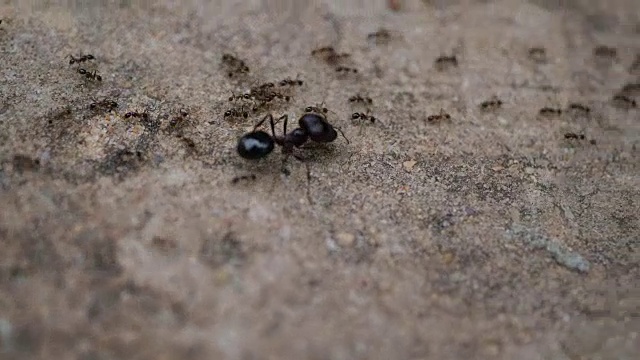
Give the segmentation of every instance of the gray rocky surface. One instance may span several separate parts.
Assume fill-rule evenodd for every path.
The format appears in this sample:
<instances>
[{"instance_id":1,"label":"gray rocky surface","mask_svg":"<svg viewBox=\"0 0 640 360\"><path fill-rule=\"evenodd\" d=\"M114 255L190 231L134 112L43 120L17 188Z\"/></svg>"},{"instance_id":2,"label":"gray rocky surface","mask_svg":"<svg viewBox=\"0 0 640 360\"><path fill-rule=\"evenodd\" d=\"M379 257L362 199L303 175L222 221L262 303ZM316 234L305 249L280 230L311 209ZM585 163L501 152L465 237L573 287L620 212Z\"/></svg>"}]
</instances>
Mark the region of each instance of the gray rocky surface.
<instances>
[{"instance_id":1,"label":"gray rocky surface","mask_svg":"<svg viewBox=\"0 0 640 360\"><path fill-rule=\"evenodd\" d=\"M611 100L618 92L639 102L640 6L637 0L589 1L404 1L396 13L383 1L120 1L2 1L0 14L0 359L637 359L639 354L640 114L629 102ZM239 93L260 82L294 78L299 74L305 85L291 90L291 102L276 101L267 111L297 119L305 107L323 102L330 110L328 117L350 140L303 148L304 165L290 157L282 174L280 149L262 161L246 162L235 153L236 140L266 113L262 111L245 119L223 118L231 92ZM310 51L326 44L352 55L345 63L360 70L344 77ZM376 123L353 122L350 113L367 110L346 100L356 93L370 96ZM230 79L220 59L226 51L245 60L251 72ZM102 83L84 78L64 56L90 53L97 58L80 65L103 76ZM113 113L89 105L106 97L119 103ZM391 32L389 41L369 41L366 35L383 27ZM459 65L440 68L434 63L441 55L455 55ZM481 103L496 96L503 102L499 109L482 109ZM149 119L124 118L128 111L148 112ZM539 115L542 107L561 108L562 114ZM544 47L547 58L529 54L532 47ZM590 112L568 108L573 101L589 106ZM451 119L427 121L443 109ZM584 140L563 138L567 132L586 135ZM257 178L231 183L235 176L249 174Z\"/></svg>"}]
</instances>

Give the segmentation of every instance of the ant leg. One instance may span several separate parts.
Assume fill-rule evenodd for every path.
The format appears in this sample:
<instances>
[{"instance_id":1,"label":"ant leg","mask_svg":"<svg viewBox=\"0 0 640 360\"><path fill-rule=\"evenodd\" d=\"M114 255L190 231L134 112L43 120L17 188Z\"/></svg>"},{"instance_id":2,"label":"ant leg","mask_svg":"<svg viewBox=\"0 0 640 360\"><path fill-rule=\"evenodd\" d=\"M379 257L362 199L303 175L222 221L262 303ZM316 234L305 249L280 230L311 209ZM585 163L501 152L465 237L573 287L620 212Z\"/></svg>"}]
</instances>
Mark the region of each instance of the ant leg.
<instances>
[{"instance_id":1,"label":"ant leg","mask_svg":"<svg viewBox=\"0 0 640 360\"><path fill-rule=\"evenodd\" d=\"M271 123L273 123L273 118L271 114L267 114L263 119L254 126L254 131L264 123L267 119L271 119Z\"/></svg>"},{"instance_id":2,"label":"ant leg","mask_svg":"<svg viewBox=\"0 0 640 360\"><path fill-rule=\"evenodd\" d=\"M283 119L284 119L283 130L283 135L284 137L287 133L286 129L287 127L288 117L287 113L279 118L277 122L278 122ZM275 138L275 133L274 136Z\"/></svg>"},{"instance_id":3,"label":"ant leg","mask_svg":"<svg viewBox=\"0 0 640 360\"><path fill-rule=\"evenodd\" d=\"M346 140L346 141L348 145L350 143L349 139L345 136L342 130L338 127L334 126L335 129L338 130L345 140Z\"/></svg>"}]
</instances>

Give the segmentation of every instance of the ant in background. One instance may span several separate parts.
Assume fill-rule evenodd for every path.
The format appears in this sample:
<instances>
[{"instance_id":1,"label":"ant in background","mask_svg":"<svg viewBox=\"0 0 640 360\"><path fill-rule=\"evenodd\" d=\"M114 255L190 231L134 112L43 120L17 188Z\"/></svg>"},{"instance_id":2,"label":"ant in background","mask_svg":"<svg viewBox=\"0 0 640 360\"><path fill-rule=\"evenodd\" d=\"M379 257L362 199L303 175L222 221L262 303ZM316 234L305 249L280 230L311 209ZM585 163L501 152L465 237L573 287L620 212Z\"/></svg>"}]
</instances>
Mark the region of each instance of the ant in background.
<instances>
[{"instance_id":1,"label":"ant in background","mask_svg":"<svg viewBox=\"0 0 640 360\"><path fill-rule=\"evenodd\" d=\"M494 97L494 98L485 101L480 104L480 107L484 110L493 110L497 109L501 107L503 103L500 99Z\"/></svg>"},{"instance_id":2,"label":"ant in background","mask_svg":"<svg viewBox=\"0 0 640 360\"><path fill-rule=\"evenodd\" d=\"M456 55L451 55L453 56L441 56L436 59L435 62L436 69L440 71L447 69L449 67L458 67L458 61Z\"/></svg>"},{"instance_id":3,"label":"ant in background","mask_svg":"<svg viewBox=\"0 0 640 360\"><path fill-rule=\"evenodd\" d=\"M445 120L450 120L451 118L450 114L446 113L443 109L441 109L439 114L431 115L428 116L427 119L428 122L437 122Z\"/></svg>"},{"instance_id":4,"label":"ant in background","mask_svg":"<svg viewBox=\"0 0 640 360\"><path fill-rule=\"evenodd\" d=\"M102 101L96 102L91 103L89 106L90 109L94 110L97 108L101 108L107 111L112 111L118 107L118 103L112 100L104 99Z\"/></svg>"},{"instance_id":5,"label":"ant in background","mask_svg":"<svg viewBox=\"0 0 640 360\"><path fill-rule=\"evenodd\" d=\"M242 105L240 109L235 108L227 110L224 114L225 119L226 118L231 117L239 117L248 118L248 112L244 110L244 105Z\"/></svg>"},{"instance_id":6,"label":"ant in background","mask_svg":"<svg viewBox=\"0 0 640 360\"><path fill-rule=\"evenodd\" d=\"M340 66L336 67L336 72L339 73L358 73L358 69L350 67L343 66Z\"/></svg>"},{"instance_id":7,"label":"ant in background","mask_svg":"<svg viewBox=\"0 0 640 360\"><path fill-rule=\"evenodd\" d=\"M70 57L69 65L71 65L75 63L79 63L84 62L90 60L94 60L95 58L93 55L89 54L85 55L83 55L78 58L76 58L72 55L68 55L67 57Z\"/></svg>"},{"instance_id":8,"label":"ant in background","mask_svg":"<svg viewBox=\"0 0 640 360\"><path fill-rule=\"evenodd\" d=\"M581 111L585 113L589 113L591 110L588 106L580 104L581 103L571 103L567 106L570 110Z\"/></svg>"},{"instance_id":9,"label":"ant in background","mask_svg":"<svg viewBox=\"0 0 640 360\"><path fill-rule=\"evenodd\" d=\"M357 112L352 114L351 118L354 120L360 119L364 121L370 121L372 124L375 123L376 119L374 116L368 115L369 111L367 111L367 114L361 112L359 113Z\"/></svg>"},{"instance_id":10,"label":"ant in background","mask_svg":"<svg viewBox=\"0 0 640 360\"><path fill-rule=\"evenodd\" d=\"M539 110L539 114L543 116L560 115L562 114L562 110L558 108L544 107Z\"/></svg>"},{"instance_id":11,"label":"ant in background","mask_svg":"<svg viewBox=\"0 0 640 360\"><path fill-rule=\"evenodd\" d=\"M231 93L233 94L229 97L229 101L231 102L239 100L251 100L252 98L252 97L249 93L241 94L235 94Z\"/></svg>"},{"instance_id":12,"label":"ant in background","mask_svg":"<svg viewBox=\"0 0 640 360\"><path fill-rule=\"evenodd\" d=\"M78 71L81 75L83 75L88 79L96 80L100 82L102 81L102 77L99 75L98 75L96 71L90 72L82 68L79 68Z\"/></svg>"},{"instance_id":13,"label":"ant in background","mask_svg":"<svg viewBox=\"0 0 640 360\"><path fill-rule=\"evenodd\" d=\"M583 140L585 139L585 135L583 134L578 135L578 134L573 133L569 132L570 133L565 133L564 136L565 139L570 139Z\"/></svg>"},{"instance_id":14,"label":"ant in background","mask_svg":"<svg viewBox=\"0 0 640 360\"><path fill-rule=\"evenodd\" d=\"M533 61L537 63L545 63L547 60L546 49L542 47L532 47L534 48L530 48L528 52L529 58Z\"/></svg>"},{"instance_id":15,"label":"ant in background","mask_svg":"<svg viewBox=\"0 0 640 360\"><path fill-rule=\"evenodd\" d=\"M369 41L373 41L376 44L381 44L386 43L390 40L391 36L391 34L388 29L383 28L379 28L376 32L370 33L366 36Z\"/></svg>"},{"instance_id":16,"label":"ant in background","mask_svg":"<svg viewBox=\"0 0 640 360\"><path fill-rule=\"evenodd\" d=\"M596 57L606 58L610 58L612 59L617 57L617 52L616 48L601 45L594 48L593 53Z\"/></svg>"},{"instance_id":17,"label":"ant in background","mask_svg":"<svg viewBox=\"0 0 640 360\"><path fill-rule=\"evenodd\" d=\"M232 184L236 184L241 181L255 181L256 179L256 175L254 174L250 174L248 175L242 175L234 177L231 181Z\"/></svg>"},{"instance_id":18,"label":"ant in background","mask_svg":"<svg viewBox=\"0 0 640 360\"><path fill-rule=\"evenodd\" d=\"M125 113L124 117L127 118L133 117L140 118L144 119L144 120L148 119L148 113L144 112L140 113L136 111L132 111L134 112L129 112Z\"/></svg>"},{"instance_id":19,"label":"ant in background","mask_svg":"<svg viewBox=\"0 0 640 360\"><path fill-rule=\"evenodd\" d=\"M351 56L350 54L346 53L338 53L332 46L326 46L315 49L311 51L311 55L314 56L321 57L327 64L332 65L336 65L343 60Z\"/></svg>"},{"instance_id":20,"label":"ant in background","mask_svg":"<svg viewBox=\"0 0 640 360\"><path fill-rule=\"evenodd\" d=\"M288 78L284 79L279 82L279 86L283 87L284 86L302 86L303 84L303 80L299 80L299 75L294 79Z\"/></svg>"},{"instance_id":21,"label":"ant in background","mask_svg":"<svg viewBox=\"0 0 640 360\"><path fill-rule=\"evenodd\" d=\"M364 97L359 94L355 94L357 95L352 96L348 99L350 103L355 103L372 104L372 99L369 97Z\"/></svg>"},{"instance_id":22,"label":"ant in background","mask_svg":"<svg viewBox=\"0 0 640 360\"><path fill-rule=\"evenodd\" d=\"M222 63L226 65L229 69L227 76L232 77L236 74L245 74L250 72L249 68L244 61L231 54L225 53L222 57Z\"/></svg>"},{"instance_id":23,"label":"ant in background","mask_svg":"<svg viewBox=\"0 0 640 360\"><path fill-rule=\"evenodd\" d=\"M627 109L634 108L638 105L637 104L635 100L623 94L620 93L613 95L612 100L615 106L620 108Z\"/></svg>"}]
</instances>

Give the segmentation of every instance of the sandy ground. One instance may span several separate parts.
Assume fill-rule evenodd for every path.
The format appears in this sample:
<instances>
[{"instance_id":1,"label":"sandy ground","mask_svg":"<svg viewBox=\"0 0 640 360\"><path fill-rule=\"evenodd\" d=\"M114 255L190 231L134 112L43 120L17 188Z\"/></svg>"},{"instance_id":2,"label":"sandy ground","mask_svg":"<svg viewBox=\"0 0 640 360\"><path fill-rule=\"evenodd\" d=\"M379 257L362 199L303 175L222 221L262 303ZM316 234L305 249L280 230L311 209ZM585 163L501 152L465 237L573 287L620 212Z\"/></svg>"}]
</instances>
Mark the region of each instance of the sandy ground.
<instances>
[{"instance_id":1,"label":"sandy ground","mask_svg":"<svg viewBox=\"0 0 640 360\"><path fill-rule=\"evenodd\" d=\"M2 1L0 14L0 359L546 359L636 359L640 351L640 160L640 113L635 102L640 101L640 3L636 0L590 1L404 1L398 13L389 9L385 1L169 1L111 1L100 2ZM297 152L305 161L288 158L284 175L280 148L261 161L245 161L236 154L236 140L267 113L290 115L292 130L305 107L325 103L328 121L343 130L350 143L340 137L331 144L310 144ZM292 97L289 103L278 98L245 119L222 116L234 106L227 98L257 84L299 76L304 84L280 91ZM309 55L314 48L330 45L350 55L341 64L360 70L355 74L339 74L326 58ZM222 63L223 52L241 58L251 71L228 78L230 67ZM78 66L102 76L102 82L85 78L65 56L95 55ZM372 105L351 104L348 98L358 93L372 98ZM368 112L378 119L375 123L351 119L352 112ZM390 37L374 39L367 35L384 27ZM105 99L118 102L112 112L99 103ZM130 111L147 112L148 118L124 117ZM436 62L442 56L455 56L457 64ZM481 106L492 98L501 100L501 106ZM428 121L442 111L451 117Z\"/></svg>"}]
</instances>

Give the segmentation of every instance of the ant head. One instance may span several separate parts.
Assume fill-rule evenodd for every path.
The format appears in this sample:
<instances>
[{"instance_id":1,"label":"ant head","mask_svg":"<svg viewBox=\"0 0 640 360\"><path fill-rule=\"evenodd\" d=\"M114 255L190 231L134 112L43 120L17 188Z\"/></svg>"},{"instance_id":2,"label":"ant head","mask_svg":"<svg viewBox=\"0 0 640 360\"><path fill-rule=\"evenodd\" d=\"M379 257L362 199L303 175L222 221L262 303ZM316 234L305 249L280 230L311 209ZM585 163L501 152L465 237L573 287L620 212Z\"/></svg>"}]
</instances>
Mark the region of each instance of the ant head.
<instances>
[{"instance_id":1,"label":"ant head","mask_svg":"<svg viewBox=\"0 0 640 360\"><path fill-rule=\"evenodd\" d=\"M228 117L232 115L232 111L231 110L227 110L224 114L224 117Z\"/></svg>"}]
</instances>

